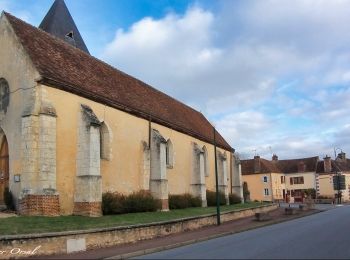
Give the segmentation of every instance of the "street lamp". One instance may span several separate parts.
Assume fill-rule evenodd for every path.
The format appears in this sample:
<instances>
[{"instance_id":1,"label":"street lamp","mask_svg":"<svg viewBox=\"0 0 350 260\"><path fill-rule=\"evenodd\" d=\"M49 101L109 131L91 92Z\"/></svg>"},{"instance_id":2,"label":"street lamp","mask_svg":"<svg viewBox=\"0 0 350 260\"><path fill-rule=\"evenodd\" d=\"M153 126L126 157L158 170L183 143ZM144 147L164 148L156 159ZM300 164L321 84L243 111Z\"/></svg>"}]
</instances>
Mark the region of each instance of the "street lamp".
<instances>
[{"instance_id":1,"label":"street lamp","mask_svg":"<svg viewBox=\"0 0 350 260\"><path fill-rule=\"evenodd\" d=\"M220 207L219 196L218 181L218 177L217 160L217 154L216 137L216 130L214 124L213 126L214 137L213 143L214 141L214 154L215 172L216 190L216 199L217 217L217 225L219 225L221 224L220 215Z\"/></svg>"},{"instance_id":2,"label":"street lamp","mask_svg":"<svg viewBox=\"0 0 350 260\"><path fill-rule=\"evenodd\" d=\"M336 180L337 185L336 185L338 193L337 196L337 200L338 204L341 204L341 193L340 180L341 172L336 169L337 168L338 168L336 164L336 151L339 150L340 150L342 154L342 149L338 148L335 148L334 146L335 165L334 163L335 168L335 172ZM334 177L333 180L334 182Z\"/></svg>"},{"instance_id":3,"label":"street lamp","mask_svg":"<svg viewBox=\"0 0 350 260\"><path fill-rule=\"evenodd\" d=\"M336 159L336 151L339 150L340 150L342 154L342 149L340 148L335 148L334 146L334 151L335 161Z\"/></svg>"}]
</instances>

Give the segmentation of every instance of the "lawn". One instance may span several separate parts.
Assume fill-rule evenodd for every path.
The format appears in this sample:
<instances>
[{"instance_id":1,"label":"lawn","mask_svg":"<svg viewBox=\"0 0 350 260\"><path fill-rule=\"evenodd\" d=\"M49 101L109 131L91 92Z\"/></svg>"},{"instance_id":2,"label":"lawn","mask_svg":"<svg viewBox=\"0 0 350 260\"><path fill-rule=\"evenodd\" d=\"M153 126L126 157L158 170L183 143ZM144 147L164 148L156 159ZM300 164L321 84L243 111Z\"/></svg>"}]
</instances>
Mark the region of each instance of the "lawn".
<instances>
[{"instance_id":1,"label":"lawn","mask_svg":"<svg viewBox=\"0 0 350 260\"><path fill-rule=\"evenodd\" d=\"M143 224L162 221L166 221L189 217L197 216L216 213L216 207L208 207L206 208L192 208L173 210L166 212L152 212L136 213L117 215L112 215L95 218L76 216L44 217L33 217L23 216L6 218L0 220L0 235L7 235L52 232L78 230L122 226L137 224ZM260 206L268 203L253 202L243 204L238 204L227 206L220 206L221 212L229 211Z\"/></svg>"}]
</instances>

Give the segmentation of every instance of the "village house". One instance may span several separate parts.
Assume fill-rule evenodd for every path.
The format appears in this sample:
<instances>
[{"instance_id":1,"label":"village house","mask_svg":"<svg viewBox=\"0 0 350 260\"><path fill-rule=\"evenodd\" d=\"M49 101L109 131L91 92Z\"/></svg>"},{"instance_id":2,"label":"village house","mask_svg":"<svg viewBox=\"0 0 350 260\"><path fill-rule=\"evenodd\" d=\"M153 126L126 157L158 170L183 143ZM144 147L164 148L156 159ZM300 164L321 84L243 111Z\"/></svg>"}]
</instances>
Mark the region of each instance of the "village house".
<instances>
[{"instance_id":1,"label":"village house","mask_svg":"<svg viewBox=\"0 0 350 260\"><path fill-rule=\"evenodd\" d=\"M314 193L316 190L316 169L318 161L318 156L307 158L283 160L279 160L277 155L273 155L272 160L267 160L255 155L254 159L245 160L241 160L242 174L243 182L247 183L251 201L252 200L265 201L277 201L284 200L290 202L301 202L310 193Z\"/></svg>"},{"instance_id":2,"label":"village house","mask_svg":"<svg viewBox=\"0 0 350 260\"><path fill-rule=\"evenodd\" d=\"M127 194L138 190L149 190L154 196L162 201L162 210L168 210L168 195L189 193L202 199L202 206L206 206L206 190L215 190L215 156L217 160L219 187L226 197L233 192L242 195L239 160L234 156L234 150L213 127L203 114L131 76L91 56L63 0L56 0L39 27L32 26L5 12L0 15L0 135L1 147L0 204L3 204L3 191L7 186L14 196L18 213L30 215L75 215L97 216L101 215L102 192L115 191ZM214 143L218 148L214 156Z\"/></svg>"},{"instance_id":3,"label":"village house","mask_svg":"<svg viewBox=\"0 0 350 260\"><path fill-rule=\"evenodd\" d=\"M337 187L337 183L334 184L333 177L338 174L343 175L345 180L345 189L340 189L342 201L345 202L350 201L350 160L346 158L346 154L344 152L340 152L335 160L332 160L331 157L327 156L322 160L324 161L319 161L317 168L316 176L317 188L317 197L320 198L331 199L334 201L338 196L338 192ZM337 179L334 180L337 181Z\"/></svg>"}]
</instances>

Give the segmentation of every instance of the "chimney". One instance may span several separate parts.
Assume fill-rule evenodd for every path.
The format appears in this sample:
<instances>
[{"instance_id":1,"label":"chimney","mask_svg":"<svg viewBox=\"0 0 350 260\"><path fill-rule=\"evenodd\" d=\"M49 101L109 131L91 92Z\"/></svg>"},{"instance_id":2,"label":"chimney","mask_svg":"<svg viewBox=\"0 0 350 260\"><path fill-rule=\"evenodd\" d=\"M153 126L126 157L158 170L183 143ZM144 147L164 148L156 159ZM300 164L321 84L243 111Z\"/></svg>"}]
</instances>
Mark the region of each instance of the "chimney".
<instances>
[{"instance_id":1,"label":"chimney","mask_svg":"<svg viewBox=\"0 0 350 260\"><path fill-rule=\"evenodd\" d=\"M260 156L254 156L254 173L260 173L261 169L261 167Z\"/></svg>"},{"instance_id":2,"label":"chimney","mask_svg":"<svg viewBox=\"0 0 350 260\"><path fill-rule=\"evenodd\" d=\"M304 172L305 172L306 168L306 166L304 162L299 162L298 165L298 171L299 173Z\"/></svg>"},{"instance_id":3,"label":"chimney","mask_svg":"<svg viewBox=\"0 0 350 260\"><path fill-rule=\"evenodd\" d=\"M273 154L272 159L272 161L278 161L278 156L275 154Z\"/></svg>"},{"instance_id":4,"label":"chimney","mask_svg":"<svg viewBox=\"0 0 350 260\"><path fill-rule=\"evenodd\" d=\"M329 173L330 173L332 169L331 164L331 156L330 158L327 154L325 158L323 158L324 160L324 172Z\"/></svg>"},{"instance_id":5,"label":"chimney","mask_svg":"<svg viewBox=\"0 0 350 260\"><path fill-rule=\"evenodd\" d=\"M337 159L342 160L346 160L346 152L345 154L342 150L341 153L338 154Z\"/></svg>"}]
</instances>

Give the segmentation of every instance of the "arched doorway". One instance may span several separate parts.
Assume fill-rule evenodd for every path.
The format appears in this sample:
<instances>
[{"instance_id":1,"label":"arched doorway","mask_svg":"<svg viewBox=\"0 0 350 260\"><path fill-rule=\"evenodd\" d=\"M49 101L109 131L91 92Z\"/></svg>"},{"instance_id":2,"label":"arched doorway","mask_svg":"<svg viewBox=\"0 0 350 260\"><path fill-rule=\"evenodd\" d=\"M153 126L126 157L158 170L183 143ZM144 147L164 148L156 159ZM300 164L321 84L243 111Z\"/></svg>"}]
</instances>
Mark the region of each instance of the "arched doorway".
<instances>
[{"instance_id":1,"label":"arched doorway","mask_svg":"<svg viewBox=\"0 0 350 260\"><path fill-rule=\"evenodd\" d=\"M9 187L9 161L8 144L6 136L4 135L1 141L0 152L0 205L5 204L4 201L4 192L7 187Z\"/></svg>"}]
</instances>

